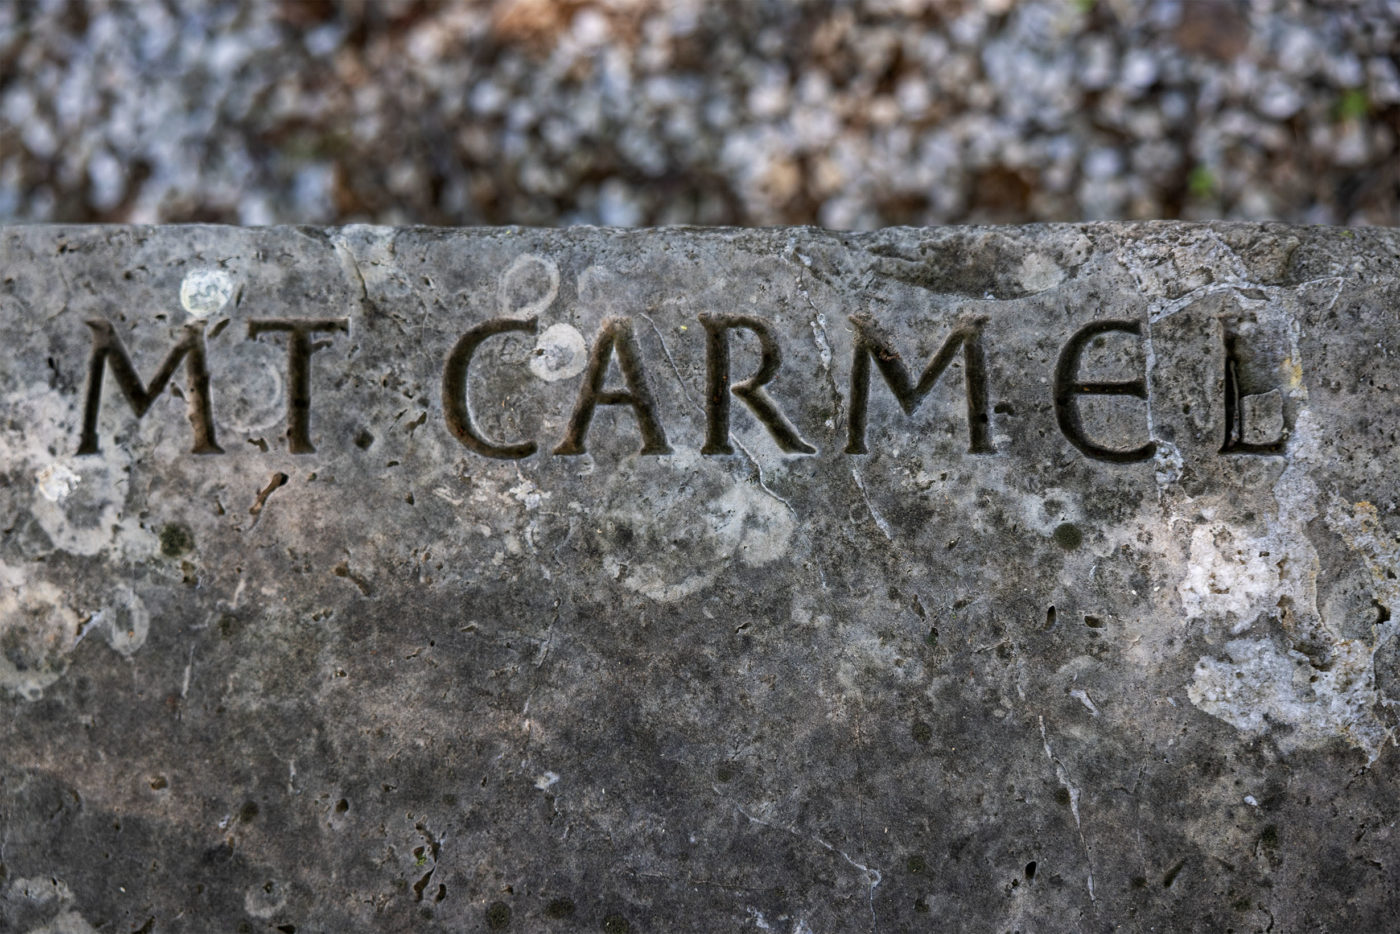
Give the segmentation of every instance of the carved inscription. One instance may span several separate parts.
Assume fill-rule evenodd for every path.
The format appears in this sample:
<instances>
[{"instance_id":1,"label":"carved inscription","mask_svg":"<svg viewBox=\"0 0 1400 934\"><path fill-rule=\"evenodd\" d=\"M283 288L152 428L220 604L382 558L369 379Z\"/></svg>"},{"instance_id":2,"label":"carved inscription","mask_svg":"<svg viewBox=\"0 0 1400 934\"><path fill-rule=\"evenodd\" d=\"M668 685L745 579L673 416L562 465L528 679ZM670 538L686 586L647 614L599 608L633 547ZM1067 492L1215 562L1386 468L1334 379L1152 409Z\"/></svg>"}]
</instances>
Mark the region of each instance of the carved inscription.
<instances>
[{"instance_id":1,"label":"carved inscription","mask_svg":"<svg viewBox=\"0 0 1400 934\"><path fill-rule=\"evenodd\" d=\"M1135 336L1140 336L1140 325L1135 321L1096 321L1078 330L1065 345L1058 359L1054 376L1054 404L1058 426L1067 439L1086 456L1108 462L1127 463L1151 459L1156 451L1156 441L1149 440L1139 447L1127 450L1112 449L1096 443L1086 435L1075 397L1082 395L1123 395L1144 400L1148 398L1146 378L1123 381L1096 382L1079 380L1080 359L1090 341L1102 335L1116 332Z\"/></svg>"},{"instance_id":2,"label":"carved inscription","mask_svg":"<svg viewBox=\"0 0 1400 934\"><path fill-rule=\"evenodd\" d=\"M701 314L699 319L705 327L707 342L706 421L706 441L701 454L734 454L729 431L730 393L744 402L775 439L781 450L790 453L814 454L817 450L802 439L793 425L779 410L763 388L775 377L781 365L780 345L769 324L754 316ZM731 384L729 343L730 331L744 330L756 335L760 345L760 366L756 373L738 383Z\"/></svg>"},{"instance_id":3,"label":"carved inscription","mask_svg":"<svg viewBox=\"0 0 1400 934\"><path fill-rule=\"evenodd\" d=\"M870 362L872 358L906 414L911 416L952 361L959 348L963 350L967 400L967 416L970 439L969 453L988 454L994 452L988 433L986 364L981 342L982 321L978 320L959 327L948 337L926 366L916 385L889 337L869 315L853 315L850 319L855 329L855 348L851 371L850 410L848 441L844 452L850 454L866 454L866 429L870 376Z\"/></svg>"},{"instance_id":4,"label":"carved inscription","mask_svg":"<svg viewBox=\"0 0 1400 934\"><path fill-rule=\"evenodd\" d=\"M111 324L103 319L93 319L85 322L92 332L92 346L89 363L82 432L77 454L99 454L97 426L105 370L108 364L120 390L138 418L143 417L168 384L181 361L187 361L189 419L194 435L193 454L220 454L224 450L217 444L210 400L210 374L207 366L202 323L191 323L183 328L179 338L148 385L143 384L124 345Z\"/></svg>"},{"instance_id":5,"label":"carved inscription","mask_svg":"<svg viewBox=\"0 0 1400 934\"><path fill-rule=\"evenodd\" d=\"M969 455L995 455L990 414L987 321L983 318L958 319L915 379L890 334L870 314L849 316L852 331L845 455L866 455L871 386L876 371L906 416L913 416L954 363L962 364ZM784 453L811 456L819 453L768 392L783 366L782 342L773 322L752 314L703 313L698 316L705 341L703 456L733 455L732 399L738 398ZM136 417L142 418L169 384L183 361L187 376L185 394L195 454L220 454L210 397L211 377L202 322L185 325L149 383L144 383L114 327L104 319L87 320L92 339L78 454L99 454L98 421L105 374L109 371ZM592 342L569 420L553 454L571 457L587 453L587 436L599 406L621 407L636 421L641 455L654 456L673 453L630 317L606 317ZM1109 339L1141 341L1139 321L1112 319L1092 322L1072 333L1062 346L1051 375L1051 398L1056 424L1067 441L1088 459L1127 465L1153 459L1158 442L1150 436L1132 448L1111 447L1087 428L1079 411L1082 397L1108 396L1149 403L1147 377L1099 381L1084 373L1086 350ZM1232 323L1222 319L1225 429L1221 455L1280 455L1286 451L1291 400L1276 388L1261 386L1258 373L1270 370L1256 363L1247 386L1243 373L1245 338ZM468 380L482 344L508 334L536 335L538 319L498 317L476 324L462 333L446 356L442 377L442 407L447 430L470 451L486 458L520 460L540 452L536 438L490 439L476 426ZM349 333L348 318L278 318L250 319L247 337L286 334L288 399L286 417L288 448L293 455L316 452L311 440L312 356L332 343L316 336ZM757 352L758 366L749 374L734 374L731 353L734 342L745 342ZM1250 413L1268 402L1279 403L1282 428L1250 426ZM529 398L491 400L501 406L529 406Z\"/></svg>"},{"instance_id":6,"label":"carved inscription","mask_svg":"<svg viewBox=\"0 0 1400 934\"><path fill-rule=\"evenodd\" d=\"M631 406L637 419L643 442L640 453L644 455L658 455L671 453L635 340L631 320L627 318L610 318L605 320L595 340L583 378L583 382L564 439L554 450L555 455L580 455L585 453L586 435L598 405ZM610 363L615 354L627 389L604 389Z\"/></svg>"},{"instance_id":7,"label":"carved inscription","mask_svg":"<svg viewBox=\"0 0 1400 934\"><path fill-rule=\"evenodd\" d=\"M1223 321L1222 328L1225 361L1224 380L1224 411L1225 435L1220 454L1278 455L1284 453L1288 431L1287 408L1282 395L1276 389L1263 393L1248 393L1243 391L1241 348L1244 342L1242 336L1234 331L1231 322ZM1280 414L1284 422L1275 438L1268 441L1247 441L1250 434L1246 411L1247 400L1260 398L1266 396L1277 396L1280 403Z\"/></svg>"},{"instance_id":8,"label":"carved inscription","mask_svg":"<svg viewBox=\"0 0 1400 934\"><path fill-rule=\"evenodd\" d=\"M314 453L315 449L310 440L309 423L311 399L310 390L310 357L315 351L327 346L325 342L313 343L311 339L312 334L334 332L348 333L349 319L302 319L278 318L274 319L256 319L248 322L248 337L253 340L263 333L274 332L287 332L288 360L288 393L287 436L291 453Z\"/></svg>"},{"instance_id":9,"label":"carved inscription","mask_svg":"<svg viewBox=\"0 0 1400 934\"><path fill-rule=\"evenodd\" d=\"M528 440L511 443L499 443L487 439L478 432L474 425L467 396L467 378L474 354L479 346L489 338L502 333L519 332L534 334L538 328L534 317L521 320L498 318L489 320L470 329L462 335L449 354L444 370L442 396L445 419L450 432L469 449L483 456L500 459L521 459L534 454L537 449L536 443Z\"/></svg>"}]
</instances>

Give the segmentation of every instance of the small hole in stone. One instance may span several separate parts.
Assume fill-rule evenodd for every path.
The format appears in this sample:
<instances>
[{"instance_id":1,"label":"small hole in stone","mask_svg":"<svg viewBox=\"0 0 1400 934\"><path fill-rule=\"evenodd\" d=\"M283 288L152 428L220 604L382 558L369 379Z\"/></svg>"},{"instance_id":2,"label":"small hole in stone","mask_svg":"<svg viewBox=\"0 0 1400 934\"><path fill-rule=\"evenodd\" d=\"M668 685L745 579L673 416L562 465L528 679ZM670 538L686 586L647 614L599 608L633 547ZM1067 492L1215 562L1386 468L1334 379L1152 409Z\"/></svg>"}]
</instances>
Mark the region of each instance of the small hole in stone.
<instances>
[{"instance_id":1,"label":"small hole in stone","mask_svg":"<svg viewBox=\"0 0 1400 934\"><path fill-rule=\"evenodd\" d=\"M1163 878L1163 884L1164 888L1169 888L1172 886L1185 864L1185 859L1179 861L1167 871Z\"/></svg>"},{"instance_id":2,"label":"small hole in stone","mask_svg":"<svg viewBox=\"0 0 1400 934\"><path fill-rule=\"evenodd\" d=\"M1083 534L1079 527L1072 523L1062 523L1053 531L1053 539L1060 547L1066 550L1075 550L1083 543Z\"/></svg>"}]
</instances>

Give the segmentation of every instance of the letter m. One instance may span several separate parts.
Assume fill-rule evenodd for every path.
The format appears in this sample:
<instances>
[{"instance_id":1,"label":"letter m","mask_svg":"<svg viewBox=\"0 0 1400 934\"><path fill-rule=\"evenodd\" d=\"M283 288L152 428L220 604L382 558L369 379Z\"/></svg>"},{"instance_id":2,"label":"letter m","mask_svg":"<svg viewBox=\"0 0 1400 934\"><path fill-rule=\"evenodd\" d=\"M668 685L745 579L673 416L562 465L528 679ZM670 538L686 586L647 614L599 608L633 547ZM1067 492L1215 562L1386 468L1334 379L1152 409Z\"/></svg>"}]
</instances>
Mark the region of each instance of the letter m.
<instances>
[{"instance_id":1,"label":"letter m","mask_svg":"<svg viewBox=\"0 0 1400 934\"><path fill-rule=\"evenodd\" d=\"M913 414L961 349L965 374L970 453L979 454L995 453L989 435L989 421L987 411L987 368L981 340L981 320L968 320L956 328L928 363L916 383L887 333L867 314L857 314L850 317L854 330L854 357L852 367L848 442L845 454L867 454L866 431L872 359L907 416Z\"/></svg>"},{"instance_id":2,"label":"letter m","mask_svg":"<svg viewBox=\"0 0 1400 934\"><path fill-rule=\"evenodd\" d=\"M90 357L82 433L77 454L82 455L99 453L97 426L105 370L109 361L113 377L137 417L143 417L153 402L164 390L182 360L187 361L189 418L194 434L193 454L223 453L216 441L210 402L210 380L205 358L203 325L193 323L184 327L178 340L149 384L143 384L123 344L110 323L100 318L86 321L93 334L92 353Z\"/></svg>"}]
</instances>

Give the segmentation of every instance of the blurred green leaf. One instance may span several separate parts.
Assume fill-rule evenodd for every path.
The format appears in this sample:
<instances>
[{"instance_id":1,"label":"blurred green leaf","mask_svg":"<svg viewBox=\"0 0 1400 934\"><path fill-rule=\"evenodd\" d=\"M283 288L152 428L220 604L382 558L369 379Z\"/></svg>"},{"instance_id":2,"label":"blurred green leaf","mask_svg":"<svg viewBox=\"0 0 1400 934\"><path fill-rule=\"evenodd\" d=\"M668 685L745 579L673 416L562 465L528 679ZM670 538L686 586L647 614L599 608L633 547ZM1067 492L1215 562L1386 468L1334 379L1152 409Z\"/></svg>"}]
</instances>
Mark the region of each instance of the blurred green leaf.
<instances>
[{"instance_id":1,"label":"blurred green leaf","mask_svg":"<svg viewBox=\"0 0 1400 934\"><path fill-rule=\"evenodd\" d=\"M1188 189L1192 197L1202 199L1212 197L1217 189L1217 181L1214 174L1208 166L1202 164L1194 166L1188 177Z\"/></svg>"},{"instance_id":2,"label":"blurred green leaf","mask_svg":"<svg viewBox=\"0 0 1400 934\"><path fill-rule=\"evenodd\" d=\"M1370 108L1370 104L1365 88L1348 88L1343 92L1336 105L1335 110L1337 119L1345 121L1362 119L1368 115Z\"/></svg>"}]
</instances>

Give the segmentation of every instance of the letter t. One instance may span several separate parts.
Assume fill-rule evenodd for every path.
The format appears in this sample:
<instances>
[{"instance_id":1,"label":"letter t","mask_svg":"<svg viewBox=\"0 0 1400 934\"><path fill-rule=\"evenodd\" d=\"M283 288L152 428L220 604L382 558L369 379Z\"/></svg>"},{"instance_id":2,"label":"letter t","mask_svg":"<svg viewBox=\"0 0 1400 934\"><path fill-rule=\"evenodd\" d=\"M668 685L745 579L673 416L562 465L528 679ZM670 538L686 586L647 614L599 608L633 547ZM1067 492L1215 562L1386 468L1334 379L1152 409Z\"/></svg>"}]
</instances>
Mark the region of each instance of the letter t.
<instances>
[{"instance_id":1,"label":"letter t","mask_svg":"<svg viewBox=\"0 0 1400 934\"><path fill-rule=\"evenodd\" d=\"M288 332L288 393L287 434L290 453L313 453L315 449L309 438L310 387L309 361L312 353L326 344L312 344L311 335L321 332L335 332L348 333L348 319L304 319L278 318L249 320L248 337L252 339L265 332Z\"/></svg>"}]
</instances>

